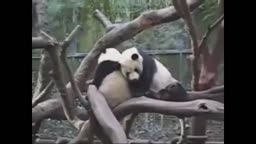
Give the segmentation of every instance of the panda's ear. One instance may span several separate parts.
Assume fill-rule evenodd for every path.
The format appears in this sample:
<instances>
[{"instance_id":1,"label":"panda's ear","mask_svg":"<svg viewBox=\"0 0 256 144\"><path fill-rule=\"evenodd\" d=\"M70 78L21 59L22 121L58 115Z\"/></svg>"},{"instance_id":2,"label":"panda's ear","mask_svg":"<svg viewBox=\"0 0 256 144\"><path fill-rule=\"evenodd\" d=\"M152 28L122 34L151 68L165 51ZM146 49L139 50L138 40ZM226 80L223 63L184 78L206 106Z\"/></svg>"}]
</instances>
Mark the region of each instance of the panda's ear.
<instances>
[{"instance_id":1,"label":"panda's ear","mask_svg":"<svg viewBox=\"0 0 256 144\"><path fill-rule=\"evenodd\" d=\"M102 53L106 53L106 49L105 48L102 52Z\"/></svg>"},{"instance_id":2,"label":"panda's ear","mask_svg":"<svg viewBox=\"0 0 256 144\"><path fill-rule=\"evenodd\" d=\"M137 55L139 54L134 54L131 56L132 60L137 60L139 56Z\"/></svg>"}]
</instances>

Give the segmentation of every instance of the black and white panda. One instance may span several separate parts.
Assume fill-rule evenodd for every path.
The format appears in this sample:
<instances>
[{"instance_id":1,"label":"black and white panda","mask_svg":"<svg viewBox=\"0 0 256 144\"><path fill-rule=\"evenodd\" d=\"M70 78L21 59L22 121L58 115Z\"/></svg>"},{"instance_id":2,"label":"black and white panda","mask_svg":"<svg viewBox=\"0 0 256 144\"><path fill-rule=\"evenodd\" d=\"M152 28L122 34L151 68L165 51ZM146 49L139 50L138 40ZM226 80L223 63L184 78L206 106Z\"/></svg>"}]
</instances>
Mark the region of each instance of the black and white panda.
<instances>
[{"instance_id":1,"label":"black and white panda","mask_svg":"<svg viewBox=\"0 0 256 144\"><path fill-rule=\"evenodd\" d=\"M187 94L185 89L178 80L175 79L164 65L157 60L140 50L135 47L133 47L123 51L119 61L121 65L121 69L122 73L129 83L129 87L130 87L132 92L133 92L132 96L140 96L149 94L148 92L154 93L152 94L156 96L157 100L158 99L173 101L181 101L186 100Z\"/></svg>"},{"instance_id":2,"label":"black and white panda","mask_svg":"<svg viewBox=\"0 0 256 144\"><path fill-rule=\"evenodd\" d=\"M98 89L103 95L111 108L113 108L131 97L130 91L127 80L126 79L122 74L120 70L121 67L118 61L121 56L121 54L117 49L113 48L108 48L102 52L98 59L98 65L95 72L94 77L94 78L91 84L95 85Z\"/></svg>"},{"instance_id":3,"label":"black and white panda","mask_svg":"<svg viewBox=\"0 0 256 144\"><path fill-rule=\"evenodd\" d=\"M131 94L127 79L122 75L121 70L121 66L118 62L121 56L121 54L117 49L113 48L107 48L106 50L102 52L98 59L98 65L95 72L93 81L91 84L95 85L105 98L107 102L111 109L115 108L118 105L131 98ZM126 130L127 124L126 120L127 121L131 116L132 115L128 115L122 119L120 121L123 128Z\"/></svg>"},{"instance_id":4,"label":"black and white panda","mask_svg":"<svg viewBox=\"0 0 256 144\"><path fill-rule=\"evenodd\" d=\"M124 76L128 80L129 86L133 96L140 96L145 95L145 96L157 99L169 101L186 101L188 96L186 91L179 81L175 79L164 65L157 60L140 50L135 47L133 47L123 51L119 61L121 65L121 71ZM184 118L179 118L181 126L181 131L180 142L184 135L184 131L186 126L184 122Z\"/></svg>"}]
</instances>

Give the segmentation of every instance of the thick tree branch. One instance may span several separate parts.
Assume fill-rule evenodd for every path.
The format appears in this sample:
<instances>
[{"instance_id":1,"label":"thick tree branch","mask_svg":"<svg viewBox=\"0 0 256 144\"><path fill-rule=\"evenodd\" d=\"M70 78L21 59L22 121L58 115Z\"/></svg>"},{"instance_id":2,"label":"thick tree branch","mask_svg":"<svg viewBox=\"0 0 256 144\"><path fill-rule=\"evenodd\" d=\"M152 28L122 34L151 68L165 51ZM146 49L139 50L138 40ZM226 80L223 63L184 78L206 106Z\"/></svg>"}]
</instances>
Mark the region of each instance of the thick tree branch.
<instances>
[{"instance_id":1,"label":"thick tree branch","mask_svg":"<svg viewBox=\"0 0 256 144\"><path fill-rule=\"evenodd\" d=\"M81 26L79 25L77 26L76 26L74 30L71 33L63 42L62 46L61 59L64 66L67 72L67 74L69 78L69 80L71 84L72 89L74 94L79 100L83 106L84 108L88 110L90 107L88 103L89 102L86 102L84 97L83 97L81 92L78 86L73 77L73 75L69 66L66 59L66 51L70 43L75 37L80 30L81 30Z\"/></svg>"},{"instance_id":2,"label":"thick tree branch","mask_svg":"<svg viewBox=\"0 0 256 144\"><path fill-rule=\"evenodd\" d=\"M100 23L101 21L101 24L105 27L109 27L113 24L112 23L103 13L101 13L97 8L94 13L94 15L97 19Z\"/></svg>"},{"instance_id":3,"label":"thick tree branch","mask_svg":"<svg viewBox=\"0 0 256 144\"><path fill-rule=\"evenodd\" d=\"M200 77L199 83L200 87L201 90L210 88L211 86L215 85L216 81L219 64L223 61L224 55L224 1L222 0L220 2L219 12L220 18L209 27L213 26L212 27L212 28L216 27L217 31L216 39L217 39L213 49L212 53L203 50L204 54L203 52L202 58L204 58L202 62L201 72Z\"/></svg>"},{"instance_id":4,"label":"thick tree branch","mask_svg":"<svg viewBox=\"0 0 256 144\"><path fill-rule=\"evenodd\" d=\"M74 106L73 107L71 96L68 95L65 85L64 81L64 77L62 71L61 61L59 56L58 53L58 47L54 47L52 48L48 48L46 49L48 52L52 61L53 67L53 72L52 76L58 89L60 93L61 98L64 111L65 114L68 120L78 129L82 128L80 127L85 123L76 116L76 112ZM42 32L43 35L50 40L53 41L54 39L46 33Z\"/></svg>"},{"instance_id":5,"label":"thick tree branch","mask_svg":"<svg viewBox=\"0 0 256 144\"><path fill-rule=\"evenodd\" d=\"M88 89L88 98L93 112L97 120L105 133L110 139L112 143L127 143L127 138L123 129L120 124L115 117L110 108L103 95L99 93L97 89L94 85L90 85Z\"/></svg>"},{"instance_id":6,"label":"thick tree branch","mask_svg":"<svg viewBox=\"0 0 256 144\"><path fill-rule=\"evenodd\" d=\"M209 100L198 100L187 102L169 102L158 100L156 100L144 97L140 97L138 98L133 98L129 100L128 100L114 108L113 112L117 118L117 119L121 119L127 115L135 112L136 113L143 113L147 112L152 113L159 113L168 115L172 115L185 117L198 116L208 118L213 118L219 120L224 120L224 104L215 101ZM84 124L84 126L77 137L75 139L76 141L83 140L88 136L89 130L89 124L88 122L86 127ZM103 97L101 93L97 90L95 86L89 86L88 91L88 95L89 95L94 98L93 96L98 97L94 99L101 97L99 96ZM108 114L104 113L100 113L101 117L105 119L105 117L108 117Z\"/></svg>"},{"instance_id":7,"label":"thick tree branch","mask_svg":"<svg viewBox=\"0 0 256 144\"><path fill-rule=\"evenodd\" d=\"M52 88L50 87L47 89L43 95L40 95L41 92L45 90L46 85L50 82L50 78L48 73L51 68L51 63L49 60L49 56L48 56L46 51L42 49L41 54L41 58L40 62L39 69L36 86L34 89L34 93L31 100L39 98L38 101L43 101L43 100L48 98L49 97L48 93L50 92ZM37 37L39 33L39 28L47 28L46 23L47 25L47 17L45 12L46 8L45 1L38 1L32 0L32 45L33 43L33 36L34 38L34 43L39 44L35 46L38 48L40 42L40 41ZM32 129L32 142L33 144L36 137L37 137L36 134L39 130L41 125L41 120L34 123L33 122ZM49 43L49 45L50 47L52 43ZM35 104L37 103L36 101Z\"/></svg>"},{"instance_id":8,"label":"thick tree branch","mask_svg":"<svg viewBox=\"0 0 256 144\"><path fill-rule=\"evenodd\" d=\"M172 115L186 117L196 116L203 115L213 115L219 118L224 118L224 104L215 101L209 100L198 100L187 102L169 102L157 100L152 99L144 97L139 97L141 98L134 98L123 103L118 106L114 109L114 112L119 119L120 116L120 118L133 112L144 113L146 112L151 113L159 113L168 115Z\"/></svg>"},{"instance_id":9,"label":"thick tree branch","mask_svg":"<svg viewBox=\"0 0 256 144\"><path fill-rule=\"evenodd\" d=\"M61 101L60 101L57 99L52 99L45 101L36 106L32 109L32 121L35 122L41 119L47 118L60 119L65 119L65 117L63 111L61 107ZM188 91L189 97L188 101L195 100L199 98L202 99L210 99L215 100L219 97L223 96L222 99L224 99L224 85L220 86L217 86L207 90L203 91ZM81 116L83 120L87 120L88 116L89 115L85 112L81 110L80 111L76 110L79 112L80 118ZM56 109L58 110L55 110Z\"/></svg>"},{"instance_id":10,"label":"thick tree branch","mask_svg":"<svg viewBox=\"0 0 256 144\"><path fill-rule=\"evenodd\" d=\"M52 64L49 57L48 53L44 50L42 50L41 55L40 63L39 67L39 71L38 73L36 85L34 89L33 98L34 100L41 92L42 91L43 91L47 85L51 80L51 78L49 74L49 72L52 68ZM48 96L47 92L44 97L48 98ZM50 93L50 88L49 91Z\"/></svg>"},{"instance_id":11,"label":"thick tree branch","mask_svg":"<svg viewBox=\"0 0 256 144\"><path fill-rule=\"evenodd\" d=\"M37 122L41 120L49 118L59 120L67 120L62 107L61 100L59 99L51 99L44 101L40 103L33 108L32 109L32 122ZM84 120L88 120L89 116L87 112L83 109L80 109L76 108L77 115L79 118L80 119L86 121Z\"/></svg>"},{"instance_id":12,"label":"thick tree branch","mask_svg":"<svg viewBox=\"0 0 256 144\"><path fill-rule=\"evenodd\" d=\"M202 56L200 77L198 83L198 90L203 90L208 89L216 84L216 80L218 67L219 63L222 61L224 54L223 56L224 51L220 51L224 49L224 29L225 28L220 25L219 26L220 28L218 29L217 34L217 38L216 45L214 48L213 52L210 54L209 50L205 47L202 51ZM205 135L207 123L206 124L206 119L198 117L192 119L192 135L196 135L198 136ZM220 16L224 14L224 0L221 0L219 10L220 8ZM198 142L200 141L192 141L192 144L204 144L204 141ZM206 46L206 43L202 45ZM212 56L215 55L216 57ZM224 98L223 101L224 103Z\"/></svg>"},{"instance_id":13,"label":"thick tree branch","mask_svg":"<svg viewBox=\"0 0 256 144\"><path fill-rule=\"evenodd\" d=\"M42 49L48 47L53 47L55 44L50 41L49 41L42 37L32 37L32 49Z\"/></svg>"},{"instance_id":14,"label":"thick tree branch","mask_svg":"<svg viewBox=\"0 0 256 144\"><path fill-rule=\"evenodd\" d=\"M64 40L61 45L62 48L66 50L69 46L70 44L79 33L82 29L83 28L79 25L77 25L72 31Z\"/></svg>"},{"instance_id":15,"label":"thick tree branch","mask_svg":"<svg viewBox=\"0 0 256 144\"><path fill-rule=\"evenodd\" d=\"M192 47L194 58L193 56L192 63L193 72L192 77L192 85L193 89L198 90L198 85L200 73L200 55L198 47L198 38L196 32L195 26L193 23L189 8L187 4L186 0L173 0L175 8L178 10L185 21L186 25L188 26L188 30L191 36L192 43Z\"/></svg>"},{"instance_id":16,"label":"thick tree branch","mask_svg":"<svg viewBox=\"0 0 256 144\"><path fill-rule=\"evenodd\" d=\"M106 33L107 33L113 29L123 24L114 24L101 12L97 9L96 9L94 13L95 18L106 28Z\"/></svg>"},{"instance_id":17,"label":"thick tree branch","mask_svg":"<svg viewBox=\"0 0 256 144\"><path fill-rule=\"evenodd\" d=\"M50 118L49 116L51 115L52 117L55 113L56 115L56 110L59 110L57 109L62 108L61 105L61 104L60 100L56 99L51 99L40 103L33 108L32 109L32 122L36 122L46 118Z\"/></svg>"},{"instance_id":18,"label":"thick tree branch","mask_svg":"<svg viewBox=\"0 0 256 144\"><path fill-rule=\"evenodd\" d=\"M190 101L200 99L207 99L214 100L224 103L224 85L220 86L217 86L204 91L196 91L188 92L188 101Z\"/></svg>"},{"instance_id":19,"label":"thick tree branch","mask_svg":"<svg viewBox=\"0 0 256 144\"><path fill-rule=\"evenodd\" d=\"M220 24L223 19L224 21L224 15L223 15L215 21L212 25L210 25L207 31L203 36L200 42L199 46L198 50L199 48L199 53L201 54L202 49L206 43L207 41L207 39L211 33L216 27L216 25L217 27L219 23Z\"/></svg>"},{"instance_id":20,"label":"thick tree branch","mask_svg":"<svg viewBox=\"0 0 256 144\"><path fill-rule=\"evenodd\" d=\"M50 92L52 89L54 85L54 82L52 81L50 81L47 86L46 86L44 90L41 91L39 95L33 98L32 103L32 109L34 107L40 102L44 99L45 99L45 95L46 97Z\"/></svg>"}]
</instances>

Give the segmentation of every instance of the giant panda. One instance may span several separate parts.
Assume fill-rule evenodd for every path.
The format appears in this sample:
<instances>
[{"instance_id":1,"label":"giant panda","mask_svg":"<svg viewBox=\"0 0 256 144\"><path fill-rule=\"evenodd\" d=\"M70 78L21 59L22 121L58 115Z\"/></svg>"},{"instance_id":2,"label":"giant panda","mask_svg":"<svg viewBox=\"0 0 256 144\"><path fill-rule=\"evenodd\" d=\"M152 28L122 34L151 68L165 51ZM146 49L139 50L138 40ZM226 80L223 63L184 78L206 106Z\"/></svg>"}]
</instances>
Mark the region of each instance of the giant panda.
<instances>
[{"instance_id":1,"label":"giant panda","mask_svg":"<svg viewBox=\"0 0 256 144\"><path fill-rule=\"evenodd\" d=\"M133 96L140 96L145 95L154 98L171 101L183 101L187 99L187 94L185 89L178 80L175 79L165 66L156 59L148 55L141 50L137 49L136 47L132 47L127 49L123 51L121 57L119 58L119 62L121 65L121 71L124 76L128 80L131 91Z\"/></svg>"},{"instance_id":2,"label":"giant panda","mask_svg":"<svg viewBox=\"0 0 256 144\"><path fill-rule=\"evenodd\" d=\"M95 72L94 77L94 78L91 84L95 85L105 98L107 102L111 109L115 108L118 105L132 97L131 96L131 92L128 83L127 79L122 75L121 70L121 66L118 62L121 56L121 54L117 49L113 48L108 48L102 52L98 59L98 65ZM125 131L127 128L127 120L130 119L131 115L132 114L128 115L122 119L120 121L123 128Z\"/></svg>"},{"instance_id":3,"label":"giant panda","mask_svg":"<svg viewBox=\"0 0 256 144\"><path fill-rule=\"evenodd\" d=\"M121 54L117 49L113 48L106 48L101 54L98 59L98 63L94 76L94 78L91 84L95 85L97 88L103 95L111 108L115 107L119 104L123 102L131 97L130 91L127 80L126 79L122 74L120 70L120 65L118 61L121 56Z\"/></svg>"},{"instance_id":4,"label":"giant panda","mask_svg":"<svg viewBox=\"0 0 256 144\"><path fill-rule=\"evenodd\" d=\"M124 76L128 81L132 94L132 96L140 96L144 95L151 98L169 101L186 101L188 96L186 91L179 81L175 79L164 65L154 58L148 55L135 47L127 49L123 51L119 61L121 65L121 71ZM180 142L183 140L184 132L186 125L183 117L179 117L179 121L181 126L181 135L179 141Z\"/></svg>"}]
</instances>

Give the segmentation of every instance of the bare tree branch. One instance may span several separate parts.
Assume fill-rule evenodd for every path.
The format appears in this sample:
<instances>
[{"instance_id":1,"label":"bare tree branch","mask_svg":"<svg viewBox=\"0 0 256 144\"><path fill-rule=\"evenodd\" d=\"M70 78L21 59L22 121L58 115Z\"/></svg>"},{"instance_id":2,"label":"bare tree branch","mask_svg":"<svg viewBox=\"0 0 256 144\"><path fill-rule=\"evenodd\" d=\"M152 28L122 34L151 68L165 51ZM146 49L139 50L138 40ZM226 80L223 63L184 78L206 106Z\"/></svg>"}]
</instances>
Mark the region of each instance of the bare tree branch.
<instances>
[{"instance_id":1,"label":"bare tree branch","mask_svg":"<svg viewBox=\"0 0 256 144\"><path fill-rule=\"evenodd\" d=\"M66 50L69 46L70 44L82 29L83 28L79 25L77 25L72 31L64 40L61 45L62 48L65 49L65 52Z\"/></svg>"},{"instance_id":2,"label":"bare tree branch","mask_svg":"<svg viewBox=\"0 0 256 144\"><path fill-rule=\"evenodd\" d=\"M53 66L53 72L52 76L58 89L59 90L62 102L62 107L63 105L64 112L67 118L71 123L72 125L78 129L82 128L80 127L85 123L76 116L76 112L74 106L73 106L71 97L68 94L65 85L64 81L64 77L62 71L61 61L59 56L58 53L58 47L54 47L52 48L48 48L46 49L48 52L51 58ZM51 41L54 41L54 38L43 32L41 32L43 35Z\"/></svg>"},{"instance_id":3,"label":"bare tree branch","mask_svg":"<svg viewBox=\"0 0 256 144\"><path fill-rule=\"evenodd\" d=\"M32 121L35 122L41 119L48 118L56 119L56 117L59 119L65 119L63 111L61 107L61 103L59 100L55 99L51 100L52 99L45 101L36 106L32 109ZM219 97L223 96L222 100L224 97L224 85L220 86L217 86L207 90L203 91L188 91L189 97L188 101L199 99L210 99L215 100ZM84 117L81 119L85 120L88 118L88 114L85 112L81 110L79 111L77 110L81 116L79 118ZM42 109L44 110L41 110ZM56 109L58 110L55 110Z\"/></svg>"},{"instance_id":4,"label":"bare tree branch","mask_svg":"<svg viewBox=\"0 0 256 144\"><path fill-rule=\"evenodd\" d=\"M186 0L173 0L175 8L178 10L184 19L185 20L187 27L188 25L188 30L191 36L192 42L193 55L194 55L192 62L193 73L192 78L192 85L193 89L198 90L198 85L200 73L200 62L199 64L200 56L198 46L198 38L197 36L195 27L193 23L189 8L187 3Z\"/></svg>"},{"instance_id":5,"label":"bare tree branch","mask_svg":"<svg viewBox=\"0 0 256 144\"><path fill-rule=\"evenodd\" d=\"M47 86L46 86L44 90L42 90L40 94L37 96L33 98L32 103L32 109L34 107L45 98L45 97L52 89L54 85L54 82L52 81L50 81Z\"/></svg>"},{"instance_id":6,"label":"bare tree branch","mask_svg":"<svg viewBox=\"0 0 256 144\"><path fill-rule=\"evenodd\" d=\"M56 99L49 99L49 100L42 102L37 105L33 108L32 109L32 122L36 122L46 118L51 118L48 116L56 114L56 109L57 111L60 107L62 109L60 100Z\"/></svg>"},{"instance_id":7,"label":"bare tree branch","mask_svg":"<svg viewBox=\"0 0 256 144\"><path fill-rule=\"evenodd\" d=\"M217 74L218 66L223 59L224 55L224 50L223 52L224 46L224 26L220 25L219 26L217 32L217 39L215 47L211 55L208 49L206 49L206 44L201 44L205 46L205 47L202 51L201 71L198 83L198 88L199 90L203 90L208 89L216 84L216 78ZM207 122L205 118L197 117L193 118L192 119L192 135L196 135L198 136L205 135L206 130L207 126ZM219 11L220 16L224 14L224 0L221 0L220 3ZM204 142L194 141L192 141L192 144L204 144ZM224 103L224 98L223 101Z\"/></svg>"},{"instance_id":8,"label":"bare tree branch","mask_svg":"<svg viewBox=\"0 0 256 144\"><path fill-rule=\"evenodd\" d=\"M67 74L69 78L69 80L71 84L71 86L75 96L77 97L83 106L84 108L88 110L90 108L88 103L86 102L84 96L83 98L82 94L73 77L73 75L69 66L66 60L66 51L70 43L70 41L72 41L76 35L81 29L81 27L79 24L64 41L62 45L61 59L64 66L67 72Z\"/></svg>"},{"instance_id":9,"label":"bare tree branch","mask_svg":"<svg viewBox=\"0 0 256 144\"><path fill-rule=\"evenodd\" d=\"M207 31L203 36L200 42L199 46L198 50L199 48L199 50L200 55L203 47L206 43L207 39L211 33L215 28L218 24L220 24L223 19L224 21L224 15L223 15L215 21L212 25L210 25Z\"/></svg>"},{"instance_id":10,"label":"bare tree branch","mask_svg":"<svg viewBox=\"0 0 256 144\"><path fill-rule=\"evenodd\" d=\"M200 99L207 99L214 100L224 103L224 85L220 86L217 86L204 91L197 91L187 92L188 94L188 101L190 101Z\"/></svg>"},{"instance_id":11,"label":"bare tree branch","mask_svg":"<svg viewBox=\"0 0 256 144\"><path fill-rule=\"evenodd\" d=\"M32 44L39 44L34 47L39 47L40 43L40 37L36 38L39 34L39 29L41 28L45 28L47 31L47 23L48 21L46 13L45 13L47 8L46 1L40 1L32 0ZM34 88L34 92L32 98L36 99L38 98L42 100L46 99L50 96L48 94L51 90L51 86L44 94L41 98L39 94L44 90L46 86L50 81L50 77L48 73L51 68L51 62L49 61L49 57L46 51L42 49L41 53L41 57L40 62L38 75L36 83L36 87ZM36 137L37 137L36 134L40 128L41 124L41 119L33 124L32 127L32 142L33 144ZM51 46L52 43L47 43L50 44L46 47ZM32 48L33 50L33 45Z\"/></svg>"},{"instance_id":12,"label":"bare tree branch","mask_svg":"<svg viewBox=\"0 0 256 144\"><path fill-rule=\"evenodd\" d=\"M222 0L220 1L219 12L220 18L210 26L214 27L215 24L216 26L217 33L216 38L216 43L214 44L214 48L211 54L209 51L205 50L201 50L203 51L202 58L203 58L200 77L199 83L200 87L201 90L210 88L211 87L216 84L217 73L219 64L223 61L224 55L224 1Z\"/></svg>"},{"instance_id":13,"label":"bare tree branch","mask_svg":"<svg viewBox=\"0 0 256 144\"><path fill-rule=\"evenodd\" d=\"M104 14L102 14L97 8L94 13L94 15L97 19L97 20L101 22L101 24L105 27L109 27L113 24L112 23Z\"/></svg>"},{"instance_id":14,"label":"bare tree branch","mask_svg":"<svg viewBox=\"0 0 256 144\"><path fill-rule=\"evenodd\" d=\"M42 37L32 37L32 49L42 49L48 47L53 47L54 45L54 44L47 40Z\"/></svg>"},{"instance_id":15,"label":"bare tree branch","mask_svg":"<svg viewBox=\"0 0 256 144\"><path fill-rule=\"evenodd\" d=\"M172 115L186 117L211 114L216 116L217 117L223 117L224 111L224 104L215 101L209 100L198 100L186 102L169 102L157 100L152 99L144 97L139 97L141 98L134 98L123 103L118 106L114 109L114 112L118 118L124 116L133 112L144 113L146 112L151 113L159 113L168 115Z\"/></svg>"},{"instance_id":16,"label":"bare tree branch","mask_svg":"<svg viewBox=\"0 0 256 144\"><path fill-rule=\"evenodd\" d=\"M33 108L32 109L32 122L37 122L44 119L51 118L49 119L62 120L67 120L62 107L61 101L62 100L54 98L56 99L50 99L42 102L37 105ZM76 112L79 119L84 120L88 120L89 116L87 112L83 109L80 109L76 108Z\"/></svg>"},{"instance_id":17,"label":"bare tree branch","mask_svg":"<svg viewBox=\"0 0 256 144\"><path fill-rule=\"evenodd\" d=\"M88 98L93 112L97 120L105 133L110 139L112 143L127 143L127 138L123 129L120 124L115 117L110 108L103 95L99 93L99 92L95 86L94 85L90 85L88 89Z\"/></svg>"},{"instance_id":18,"label":"bare tree branch","mask_svg":"<svg viewBox=\"0 0 256 144\"><path fill-rule=\"evenodd\" d=\"M169 102L158 100L156 100L144 97L140 97L138 98L133 98L129 100L128 100L114 108L113 112L117 118L117 119L121 119L127 115L135 112L136 113L143 113L147 112L152 113L159 113L168 115L172 115L185 117L198 116L208 118L213 118L217 120L224 120L224 104L215 101L209 100L198 100L187 102ZM79 134L75 139L76 142L84 139L89 136L88 135L89 131L90 123L86 123L87 125L88 126L84 125ZM91 97L95 96L97 100L100 96L103 97L101 93L99 92L95 86L92 86L88 88L88 93ZM102 118L108 117L108 113L100 113Z\"/></svg>"},{"instance_id":19,"label":"bare tree branch","mask_svg":"<svg viewBox=\"0 0 256 144\"><path fill-rule=\"evenodd\" d=\"M42 50L41 55L40 63L39 68L37 79L36 85L34 89L33 98L33 99L37 97L41 92L42 91L43 91L49 82L50 82L51 78L49 74L49 72L52 68L52 64L49 57L48 53L44 50ZM43 97L47 97L49 96L45 96ZM49 94L44 94L47 95Z\"/></svg>"}]
</instances>

